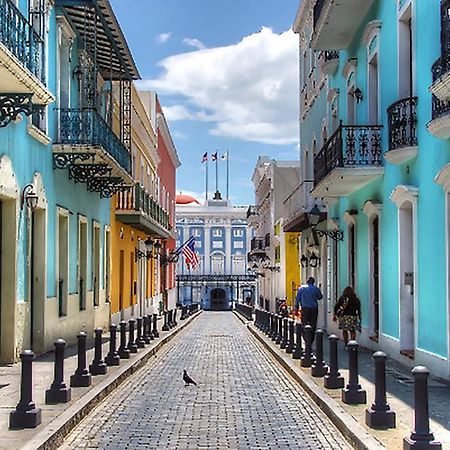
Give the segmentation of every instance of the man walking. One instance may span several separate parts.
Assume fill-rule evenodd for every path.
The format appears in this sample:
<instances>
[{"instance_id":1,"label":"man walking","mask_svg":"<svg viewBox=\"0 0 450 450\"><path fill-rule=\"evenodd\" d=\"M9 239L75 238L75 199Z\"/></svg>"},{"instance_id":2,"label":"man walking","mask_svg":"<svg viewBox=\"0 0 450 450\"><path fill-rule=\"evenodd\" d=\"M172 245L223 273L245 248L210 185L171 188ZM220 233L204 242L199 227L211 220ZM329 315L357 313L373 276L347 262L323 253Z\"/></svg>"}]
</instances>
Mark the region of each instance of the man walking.
<instances>
[{"instance_id":1,"label":"man walking","mask_svg":"<svg viewBox=\"0 0 450 450\"><path fill-rule=\"evenodd\" d=\"M309 277L305 285L302 285L298 290L296 298L296 309L301 308L301 318L303 326L309 324L312 328L312 341L314 341L318 314L318 300L322 300L323 296L321 290L314 284L316 280L312 277Z\"/></svg>"}]
</instances>

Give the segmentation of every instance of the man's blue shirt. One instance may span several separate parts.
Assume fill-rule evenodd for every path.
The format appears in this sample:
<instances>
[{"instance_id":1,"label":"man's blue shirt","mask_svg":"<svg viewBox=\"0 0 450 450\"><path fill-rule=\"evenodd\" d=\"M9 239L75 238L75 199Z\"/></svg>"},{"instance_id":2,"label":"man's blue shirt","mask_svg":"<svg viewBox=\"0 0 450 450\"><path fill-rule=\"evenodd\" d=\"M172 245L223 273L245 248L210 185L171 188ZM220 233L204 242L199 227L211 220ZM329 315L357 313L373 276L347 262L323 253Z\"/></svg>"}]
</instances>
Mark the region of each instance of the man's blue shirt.
<instances>
[{"instance_id":1,"label":"man's blue shirt","mask_svg":"<svg viewBox=\"0 0 450 450\"><path fill-rule=\"evenodd\" d=\"M322 300L323 296L319 288L312 284L307 284L300 287L297 293L296 300L296 307L298 310L299 305L303 308L318 308L318 300Z\"/></svg>"}]
</instances>

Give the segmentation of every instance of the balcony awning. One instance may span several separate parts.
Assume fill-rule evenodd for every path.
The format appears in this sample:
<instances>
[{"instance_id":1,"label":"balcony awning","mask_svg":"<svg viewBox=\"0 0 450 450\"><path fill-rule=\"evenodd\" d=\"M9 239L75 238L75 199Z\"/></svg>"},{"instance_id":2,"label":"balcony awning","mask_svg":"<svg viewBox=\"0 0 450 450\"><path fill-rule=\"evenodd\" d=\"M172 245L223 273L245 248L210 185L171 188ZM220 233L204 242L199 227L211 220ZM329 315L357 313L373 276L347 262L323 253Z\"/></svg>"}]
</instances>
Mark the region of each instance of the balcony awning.
<instances>
[{"instance_id":1,"label":"balcony awning","mask_svg":"<svg viewBox=\"0 0 450 450\"><path fill-rule=\"evenodd\" d=\"M138 70L135 64L130 50L110 4L108 0L56 0L55 3L57 7L62 7L71 24L84 42L87 50L94 49L95 55L91 55L97 63L101 75L106 79L111 79L115 81L122 79L136 80L140 78Z\"/></svg>"}]
</instances>

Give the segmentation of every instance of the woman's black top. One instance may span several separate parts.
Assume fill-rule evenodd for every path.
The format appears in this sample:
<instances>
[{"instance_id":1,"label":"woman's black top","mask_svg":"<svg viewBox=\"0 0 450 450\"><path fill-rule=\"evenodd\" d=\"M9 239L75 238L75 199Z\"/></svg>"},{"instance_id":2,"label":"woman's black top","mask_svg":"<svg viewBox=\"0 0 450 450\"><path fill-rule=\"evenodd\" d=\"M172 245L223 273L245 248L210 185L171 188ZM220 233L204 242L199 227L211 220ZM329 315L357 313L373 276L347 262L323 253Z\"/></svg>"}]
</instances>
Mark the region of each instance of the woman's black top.
<instances>
[{"instance_id":1,"label":"woman's black top","mask_svg":"<svg viewBox=\"0 0 450 450\"><path fill-rule=\"evenodd\" d=\"M342 309L341 313L338 315L345 315L356 316L361 317L361 307L360 300L356 297L347 297L341 296L336 304L334 308L334 314L338 314L338 310ZM343 309L341 307L344 306Z\"/></svg>"}]
</instances>

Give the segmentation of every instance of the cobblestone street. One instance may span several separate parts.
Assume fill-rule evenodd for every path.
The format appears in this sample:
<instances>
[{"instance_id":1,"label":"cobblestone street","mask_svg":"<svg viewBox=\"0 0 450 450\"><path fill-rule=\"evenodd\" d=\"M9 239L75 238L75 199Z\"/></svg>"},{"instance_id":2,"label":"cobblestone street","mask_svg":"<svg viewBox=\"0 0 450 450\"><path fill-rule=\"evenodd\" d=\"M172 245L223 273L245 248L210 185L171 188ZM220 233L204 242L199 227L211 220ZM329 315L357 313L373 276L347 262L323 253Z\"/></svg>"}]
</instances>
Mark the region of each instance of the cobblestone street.
<instances>
[{"instance_id":1,"label":"cobblestone street","mask_svg":"<svg viewBox=\"0 0 450 450\"><path fill-rule=\"evenodd\" d=\"M62 449L112 448L117 449L195 449L200 448L223 449L344 449L349 447L335 427L278 365L255 342L248 331L231 312L205 312L149 363L125 382L80 423L66 439ZM199 385L185 387L182 378L184 368Z\"/></svg>"}]
</instances>

